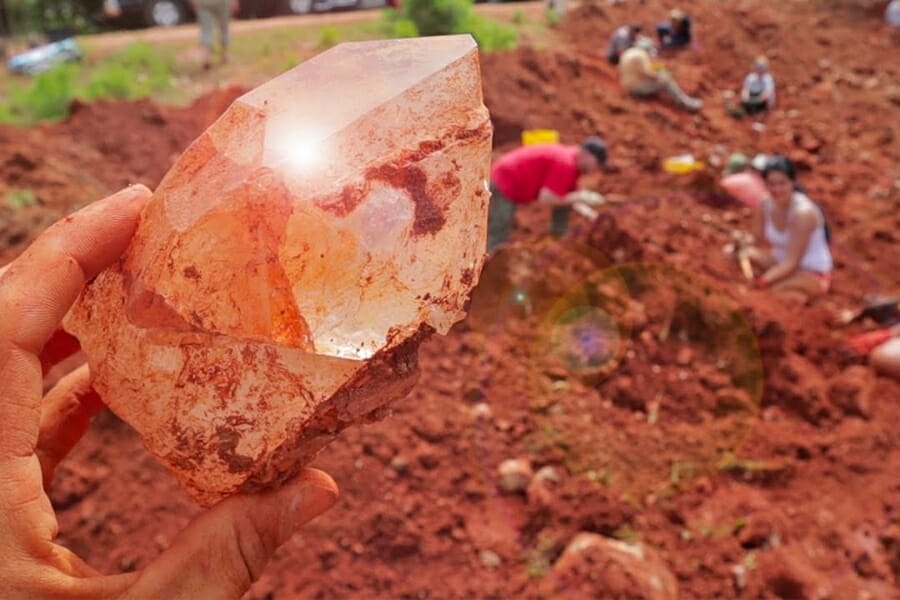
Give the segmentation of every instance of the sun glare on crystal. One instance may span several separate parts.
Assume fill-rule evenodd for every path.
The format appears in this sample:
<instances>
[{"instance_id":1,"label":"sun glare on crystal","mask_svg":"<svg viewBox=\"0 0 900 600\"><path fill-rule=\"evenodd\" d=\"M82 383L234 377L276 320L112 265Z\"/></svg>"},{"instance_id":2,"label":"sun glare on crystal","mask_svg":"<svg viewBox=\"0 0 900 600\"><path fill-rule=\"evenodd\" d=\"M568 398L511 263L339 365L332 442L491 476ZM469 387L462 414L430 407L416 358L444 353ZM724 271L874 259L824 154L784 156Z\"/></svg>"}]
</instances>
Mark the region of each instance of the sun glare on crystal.
<instances>
[{"instance_id":1,"label":"sun glare on crystal","mask_svg":"<svg viewBox=\"0 0 900 600\"><path fill-rule=\"evenodd\" d=\"M291 167L299 169L307 169L319 165L323 159L324 149L321 140L311 137L306 137L301 135L292 140L288 140L284 145L284 150L287 162Z\"/></svg>"}]
</instances>

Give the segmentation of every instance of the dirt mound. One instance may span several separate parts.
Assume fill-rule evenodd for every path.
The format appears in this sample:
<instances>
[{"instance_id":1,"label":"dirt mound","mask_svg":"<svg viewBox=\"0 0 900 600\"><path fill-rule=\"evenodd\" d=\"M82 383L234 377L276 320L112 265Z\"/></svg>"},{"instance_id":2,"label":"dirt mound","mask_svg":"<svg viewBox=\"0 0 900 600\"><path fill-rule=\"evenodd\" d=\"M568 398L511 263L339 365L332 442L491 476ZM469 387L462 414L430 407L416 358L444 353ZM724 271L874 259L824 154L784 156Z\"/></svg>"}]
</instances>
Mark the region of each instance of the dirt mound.
<instances>
[{"instance_id":1,"label":"dirt mound","mask_svg":"<svg viewBox=\"0 0 900 600\"><path fill-rule=\"evenodd\" d=\"M146 100L134 102L104 100L88 104L75 101L71 107L71 116L64 122L40 126L28 131L0 125L0 198L31 192L25 206L0 205L0 263L10 260L28 243L34 234L67 213L131 183L143 183L154 188L182 150L243 92L242 88L233 87L214 91L200 98L186 108L163 107Z\"/></svg>"},{"instance_id":2,"label":"dirt mound","mask_svg":"<svg viewBox=\"0 0 900 600\"><path fill-rule=\"evenodd\" d=\"M898 101L899 67L877 15L818 3L682 1L681 6L694 16L698 47L666 59L685 88L707 102L701 115L687 115L662 102L632 102L619 91L616 72L602 57L606 34L619 23L639 21L649 26L666 13L662 3L588 3L560 24L558 40L548 46L483 56L485 95L494 119L498 152L517 143L523 128L553 127L570 143L597 132L608 138L617 172L595 180L609 201L594 223L573 215L572 233L560 242L545 237L549 214L538 206L521 210L513 244L489 262L471 302L470 316L446 337L432 340L421 351L422 384L383 423L346 432L322 454L318 465L332 473L343 490L339 505L281 550L249 598L541 598L627 592L643 598L676 585L681 598L889 598L900 583L900 433L900 384L874 375L835 350L845 332L830 325L841 309L856 305L864 294L900 290ZM155 184L175 156L238 92L227 90L188 109L161 108L148 103L108 103L79 107L68 122L27 131L0 130L0 189L33 188L41 205L16 212L24 221L15 232L1 219L0 245L15 237L11 255L51 217L133 180ZM660 159L688 151L715 167L731 152L781 151L798 160L808 192L825 207L835 233L835 291L811 307L783 306L748 285L725 249L750 214L713 193L711 175L687 180L662 173ZM150 459L133 432L109 415L103 415L59 472L52 498L59 511L61 540L103 571L131 570L147 564L195 512L170 475ZM732 120L722 109L725 91L737 86L754 55L768 53L779 85L779 107L758 125ZM552 473L518 493L501 493L497 468L506 458L526 458L537 473ZM561 558L578 534L587 533L606 550ZM634 543L652 560L631 562Z\"/></svg>"}]
</instances>

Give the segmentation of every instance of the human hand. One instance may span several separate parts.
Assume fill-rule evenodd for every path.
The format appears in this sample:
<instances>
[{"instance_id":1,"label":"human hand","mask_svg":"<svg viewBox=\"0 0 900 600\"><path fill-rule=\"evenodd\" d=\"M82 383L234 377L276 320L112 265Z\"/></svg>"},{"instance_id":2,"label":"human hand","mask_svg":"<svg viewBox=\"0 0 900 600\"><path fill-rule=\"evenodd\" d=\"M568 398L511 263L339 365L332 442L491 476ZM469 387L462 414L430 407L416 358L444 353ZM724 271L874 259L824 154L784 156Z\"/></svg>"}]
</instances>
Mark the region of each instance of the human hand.
<instances>
[{"instance_id":1,"label":"human hand","mask_svg":"<svg viewBox=\"0 0 900 600\"><path fill-rule=\"evenodd\" d=\"M337 499L337 486L326 473L308 468L279 490L252 496L233 496L200 515L183 530L170 547L141 571L104 577L73 553L54 542L59 526L46 491L54 469L85 431L92 416L103 406L91 388L87 366L69 373L42 399L42 370L52 365L50 340L86 282L118 259L128 245L150 192L144 186L132 186L55 223L0 275L0 423L4 424L0 441L0 577L4 599L82 598L238 598L256 581L274 551L303 525L332 506Z\"/></svg>"}]
</instances>

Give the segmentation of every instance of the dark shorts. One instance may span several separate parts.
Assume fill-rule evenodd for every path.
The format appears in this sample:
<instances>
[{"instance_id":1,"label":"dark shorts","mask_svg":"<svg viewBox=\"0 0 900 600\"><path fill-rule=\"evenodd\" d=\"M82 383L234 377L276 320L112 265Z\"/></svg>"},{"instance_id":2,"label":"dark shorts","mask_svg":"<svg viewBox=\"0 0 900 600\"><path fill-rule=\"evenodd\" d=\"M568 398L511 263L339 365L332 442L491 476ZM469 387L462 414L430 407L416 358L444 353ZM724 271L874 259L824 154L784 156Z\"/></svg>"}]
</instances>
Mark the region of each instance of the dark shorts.
<instances>
[{"instance_id":1,"label":"dark shorts","mask_svg":"<svg viewBox=\"0 0 900 600\"><path fill-rule=\"evenodd\" d=\"M752 97L749 101L742 101L741 105L747 115L752 115L764 112L768 109L768 105L764 102L753 101Z\"/></svg>"}]
</instances>

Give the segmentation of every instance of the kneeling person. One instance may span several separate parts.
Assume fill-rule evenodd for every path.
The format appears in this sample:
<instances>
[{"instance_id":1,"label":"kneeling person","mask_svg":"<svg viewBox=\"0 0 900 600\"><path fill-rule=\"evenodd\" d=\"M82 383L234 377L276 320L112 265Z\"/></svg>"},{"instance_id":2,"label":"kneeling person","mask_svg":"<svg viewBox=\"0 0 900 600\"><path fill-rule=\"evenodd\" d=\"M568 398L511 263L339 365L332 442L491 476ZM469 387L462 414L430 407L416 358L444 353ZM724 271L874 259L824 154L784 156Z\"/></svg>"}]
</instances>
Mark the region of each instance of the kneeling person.
<instances>
[{"instance_id":1,"label":"kneeling person","mask_svg":"<svg viewBox=\"0 0 900 600\"><path fill-rule=\"evenodd\" d=\"M769 110L775 106L775 84L774 79L769 71L767 58L761 56L756 59L754 65L754 70L745 77L741 92L741 105L745 114L751 115Z\"/></svg>"},{"instance_id":2,"label":"kneeling person","mask_svg":"<svg viewBox=\"0 0 900 600\"><path fill-rule=\"evenodd\" d=\"M833 265L828 232L823 211L797 186L794 168L788 159L782 156L776 156L769 159L764 170L763 175L769 194L758 206L755 213L753 234L756 240L765 240L771 248L771 252L764 252L754 248L750 255L751 260L765 270L757 280L759 287L770 288L778 295L805 301L828 291Z\"/></svg>"}]
</instances>

